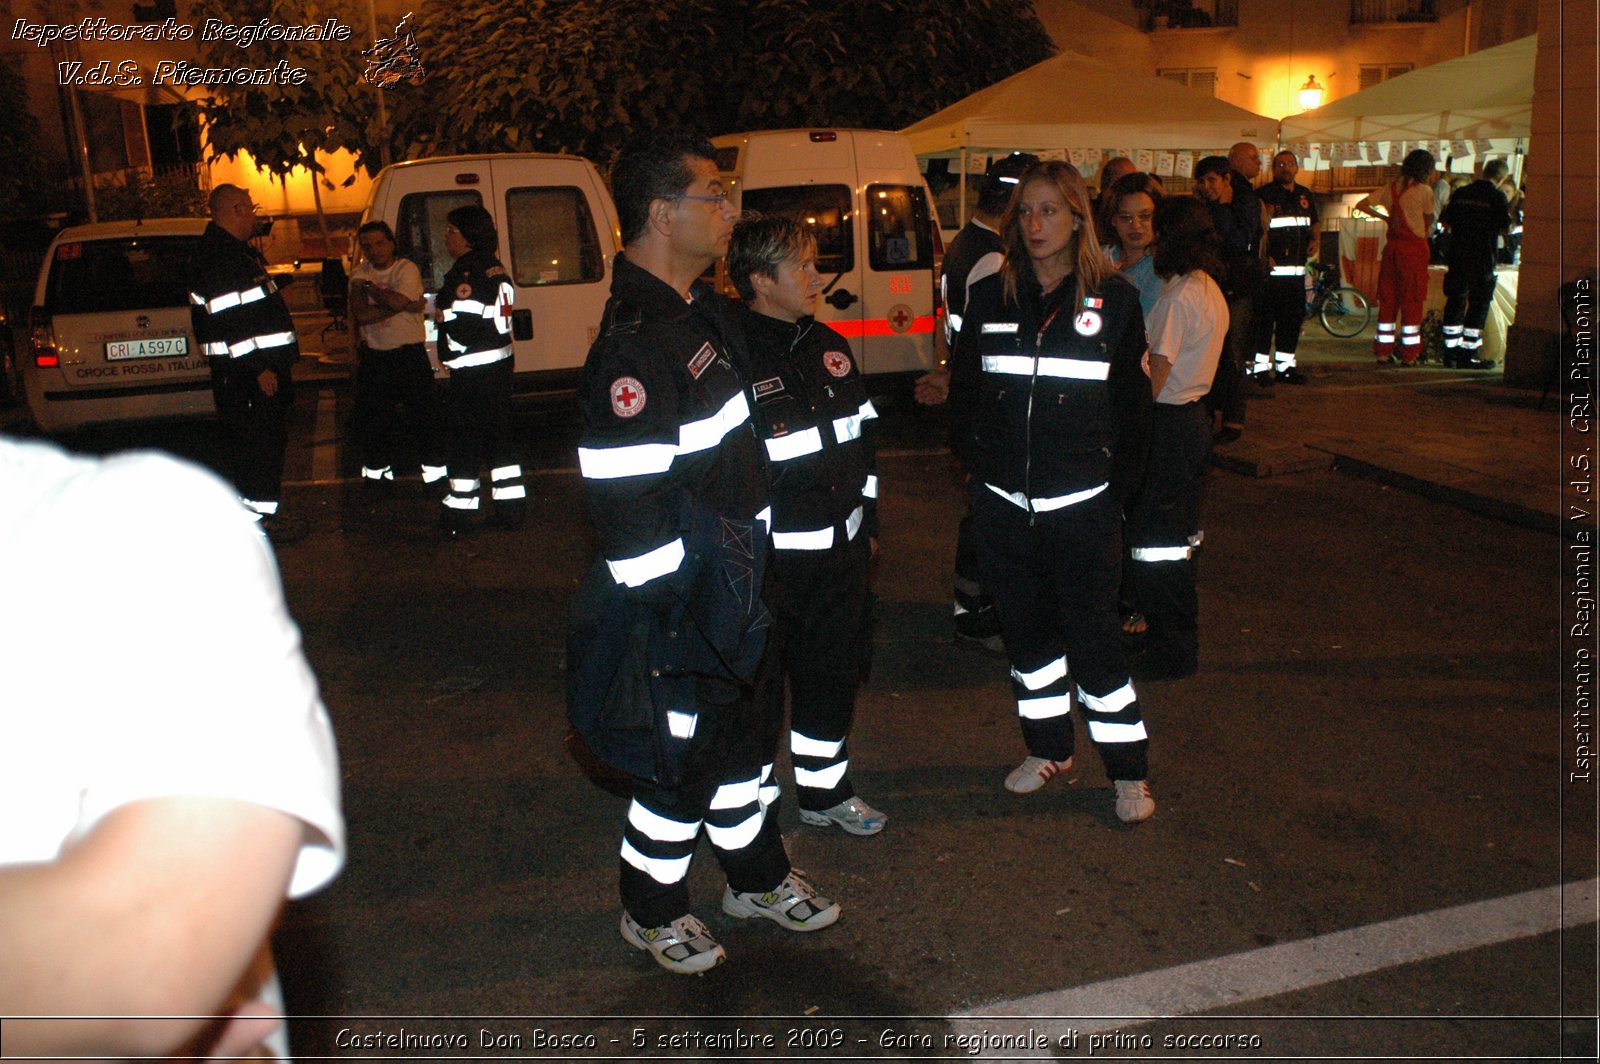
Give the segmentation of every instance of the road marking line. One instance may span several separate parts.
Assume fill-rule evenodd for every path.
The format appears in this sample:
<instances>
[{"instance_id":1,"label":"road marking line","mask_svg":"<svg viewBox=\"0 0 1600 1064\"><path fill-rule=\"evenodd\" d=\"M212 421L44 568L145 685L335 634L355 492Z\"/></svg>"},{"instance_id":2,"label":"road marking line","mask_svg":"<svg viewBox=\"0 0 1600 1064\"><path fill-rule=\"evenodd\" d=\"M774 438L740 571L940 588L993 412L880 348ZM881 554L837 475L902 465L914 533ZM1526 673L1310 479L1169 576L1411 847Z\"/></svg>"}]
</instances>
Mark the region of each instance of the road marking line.
<instances>
[{"instance_id":1,"label":"road marking line","mask_svg":"<svg viewBox=\"0 0 1600 1064\"><path fill-rule=\"evenodd\" d=\"M328 482L336 476L337 466L337 452L335 444L335 423L336 401L333 389L324 388L319 391L316 407L314 426L314 439L319 442L313 447L311 467L311 478L313 482Z\"/></svg>"},{"instance_id":2,"label":"road marking line","mask_svg":"<svg viewBox=\"0 0 1600 1064\"><path fill-rule=\"evenodd\" d=\"M996 1018L1029 1018L1031 1028L1054 1043L1071 1029L1083 1036L1158 1019L1186 1016L1352 978L1389 968L1597 922L1597 880L1589 880L1392 920L1256 950L1074 988L992 1003L947 1017L958 1033L974 1035ZM988 1059L1024 1056L1050 1057L1050 1052L1019 1053L1015 1048L982 1053Z\"/></svg>"}]
</instances>

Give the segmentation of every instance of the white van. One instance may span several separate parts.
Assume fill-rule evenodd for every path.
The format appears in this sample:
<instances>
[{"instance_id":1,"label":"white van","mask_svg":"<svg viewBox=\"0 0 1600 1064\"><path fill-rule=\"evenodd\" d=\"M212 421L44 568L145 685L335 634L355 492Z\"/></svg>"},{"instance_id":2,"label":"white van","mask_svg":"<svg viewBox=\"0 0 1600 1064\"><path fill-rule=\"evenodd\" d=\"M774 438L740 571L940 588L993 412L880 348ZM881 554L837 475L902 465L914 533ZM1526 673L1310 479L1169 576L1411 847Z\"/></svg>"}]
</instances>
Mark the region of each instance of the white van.
<instances>
[{"instance_id":1,"label":"white van","mask_svg":"<svg viewBox=\"0 0 1600 1064\"><path fill-rule=\"evenodd\" d=\"M148 219L76 226L63 230L49 246L37 279L30 315L27 349L18 353L24 394L34 423L47 434L97 424L215 415L209 366L193 338L186 270L208 222L204 219Z\"/></svg>"},{"instance_id":2,"label":"white van","mask_svg":"<svg viewBox=\"0 0 1600 1064\"><path fill-rule=\"evenodd\" d=\"M846 129L798 129L731 134L714 138L721 175L739 209L793 217L813 226L819 245L818 267L826 284L817 317L848 338L864 374L926 372L934 364L936 262L943 252L932 198L906 137L896 132Z\"/></svg>"},{"instance_id":3,"label":"white van","mask_svg":"<svg viewBox=\"0 0 1600 1064\"><path fill-rule=\"evenodd\" d=\"M436 357L435 293L454 260L445 249L444 236L449 211L472 203L486 208L494 218L500 239L499 258L510 274L516 297L511 318L515 369L519 389L568 386L575 382L596 332L609 291L614 257L620 245L620 229L614 206L593 164L572 155L522 153L451 156L405 161L381 170L360 221L385 220L396 233L398 254L418 264L425 288L427 339L431 357Z\"/></svg>"}]
</instances>

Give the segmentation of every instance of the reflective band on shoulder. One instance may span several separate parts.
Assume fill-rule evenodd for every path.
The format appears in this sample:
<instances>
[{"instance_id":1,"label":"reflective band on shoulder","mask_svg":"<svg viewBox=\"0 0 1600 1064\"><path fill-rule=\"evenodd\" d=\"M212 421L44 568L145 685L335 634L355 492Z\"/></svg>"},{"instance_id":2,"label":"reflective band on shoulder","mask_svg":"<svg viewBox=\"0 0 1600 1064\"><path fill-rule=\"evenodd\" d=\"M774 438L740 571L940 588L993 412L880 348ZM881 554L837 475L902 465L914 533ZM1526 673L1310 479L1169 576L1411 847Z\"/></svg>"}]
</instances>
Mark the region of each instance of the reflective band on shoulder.
<instances>
[{"instance_id":1,"label":"reflective band on shoulder","mask_svg":"<svg viewBox=\"0 0 1600 1064\"><path fill-rule=\"evenodd\" d=\"M868 474L866 478L862 493L864 498L874 499L878 498L878 477L874 474Z\"/></svg>"},{"instance_id":2,"label":"reflective band on shoulder","mask_svg":"<svg viewBox=\"0 0 1600 1064\"><path fill-rule=\"evenodd\" d=\"M1031 376L1034 371L1034 360L1031 356L1013 355L985 355L982 359L982 368L984 372L991 373Z\"/></svg>"},{"instance_id":3,"label":"reflective band on shoulder","mask_svg":"<svg viewBox=\"0 0 1600 1064\"><path fill-rule=\"evenodd\" d=\"M991 323L984 323L981 330L983 334L1014 334L1018 332L1019 328L1019 323L1009 323L993 322Z\"/></svg>"},{"instance_id":4,"label":"reflective band on shoulder","mask_svg":"<svg viewBox=\"0 0 1600 1064\"><path fill-rule=\"evenodd\" d=\"M1038 375L1061 378L1087 380L1107 380L1109 373L1109 361L1066 359L1050 357L1041 357L1038 361Z\"/></svg>"},{"instance_id":5,"label":"reflective band on shoulder","mask_svg":"<svg viewBox=\"0 0 1600 1064\"><path fill-rule=\"evenodd\" d=\"M491 469L490 479L494 481L499 481L517 478L522 476L521 465L517 464Z\"/></svg>"},{"instance_id":6,"label":"reflective band on shoulder","mask_svg":"<svg viewBox=\"0 0 1600 1064\"><path fill-rule=\"evenodd\" d=\"M826 790L838 786L847 772L849 763L847 759L821 770L812 770L799 767L794 767L794 777L797 786Z\"/></svg>"},{"instance_id":7,"label":"reflective band on shoulder","mask_svg":"<svg viewBox=\"0 0 1600 1064\"><path fill-rule=\"evenodd\" d=\"M1050 719L1070 714L1073 698L1069 692L1056 695L1030 699L1019 699L1017 704L1019 716L1025 719L1036 720Z\"/></svg>"},{"instance_id":8,"label":"reflective band on shoulder","mask_svg":"<svg viewBox=\"0 0 1600 1064\"><path fill-rule=\"evenodd\" d=\"M628 823L648 838L658 842L687 842L697 837L701 821L685 822L672 820L650 810L634 799L630 804L627 816Z\"/></svg>"},{"instance_id":9,"label":"reflective band on shoulder","mask_svg":"<svg viewBox=\"0 0 1600 1064\"><path fill-rule=\"evenodd\" d=\"M1143 722L1130 724L1105 721L1088 718L1087 722L1090 737L1096 744L1109 743L1129 743L1147 739L1147 733Z\"/></svg>"},{"instance_id":10,"label":"reflective band on shoulder","mask_svg":"<svg viewBox=\"0 0 1600 1064\"><path fill-rule=\"evenodd\" d=\"M713 845L723 850L739 850L749 845L758 835L763 825L765 817L765 809L759 804L759 793L753 791L751 801L757 804L757 810L748 818L736 825L724 827L708 822L705 825L706 832Z\"/></svg>"},{"instance_id":11,"label":"reflective band on shoulder","mask_svg":"<svg viewBox=\"0 0 1600 1064\"><path fill-rule=\"evenodd\" d=\"M1311 218L1302 216L1283 216L1271 218L1269 224L1270 229L1286 228L1311 227Z\"/></svg>"},{"instance_id":12,"label":"reflective band on shoulder","mask_svg":"<svg viewBox=\"0 0 1600 1064\"><path fill-rule=\"evenodd\" d=\"M834 528L830 526L819 530L796 532L772 532L773 545L776 549L787 550L826 550L832 547L834 540Z\"/></svg>"},{"instance_id":13,"label":"reflective band on shoulder","mask_svg":"<svg viewBox=\"0 0 1600 1064\"><path fill-rule=\"evenodd\" d=\"M508 345L488 351L482 351L444 360L444 365L453 369L461 369L490 364L512 357L512 348ZM453 340L450 348L455 349Z\"/></svg>"},{"instance_id":14,"label":"reflective band on shoulder","mask_svg":"<svg viewBox=\"0 0 1600 1064\"><path fill-rule=\"evenodd\" d=\"M712 810L736 809L756 802L759 777L753 777L747 780L721 785L714 794L708 808Z\"/></svg>"},{"instance_id":15,"label":"reflective band on shoulder","mask_svg":"<svg viewBox=\"0 0 1600 1064\"><path fill-rule=\"evenodd\" d=\"M1036 498L1032 500L1032 508L1038 512L1048 512L1067 507L1096 496L1107 489L1108 484L1103 484L1096 487L1067 495L1049 498Z\"/></svg>"},{"instance_id":16,"label":"reflective band on shoulder","mask_svg":"<svg viewBox=\"0 0 1600 1064\"><path fill-rule=\"evenodd\" d=\"M848 540L853 541L860 529L864 519L864 507L857 506L847 518L845 526Z\"/></svg>"},{"instance_id":17,"label":"reflective band on shoulder","mask_svg":"<svg viewBox=\"0 0 1600 1064\"><path fill-rule=\"evenodd\" d=\"M607 560L607 566L616 582L631 587L638 587L651 580L677 571L682 562L685 552L684 544L681 538L677 538L643 555L615 561Z\"/></svg>"},{"instance_id":18,"label":"reflective band on shoulder","mask_svg":"<svg viewBox=\"0 0 1600 1064\"><path fill-rule=\"evenodd\" d=\"M697 713L669 710L666 715L670 734L675 738L682 740L687 740L693 737L697 728L698 718Z\"/></svg>"},{"instance_id":19,"label":"reflective band on shoulder","mask_svg":"<svg viewBox=\"0 0 1600 1064\"><path fill-rule=\"evenodd\" d=\"M809 737L791 729L790 738L791 754L802 756L832 758L837 757L843 746L843 740L829 742Z\"/></svg>"},{"instance_id":20,"label":"reflective band on shoulder","mask_svg":"<svg viewBox=\"0 0 1600 1064\"><path fill-rule=\"evenodd\" d=\"M1303 276L1306 272L1305 266L1274 266L1271 271L1271 276Z\"/></svg>"},{"instance_id":21,"label":"reflective band on shoulder","mask_svg":"<svg viewBox=\"0 0 1600 1064\"><path fill-rule=\"evenodd\" d=\"M739 390L725 403L721 410L707 418L679 426L679 454L689 454L710 449L719 444L726 434L746 422L749 416L749 407L743 390Z\"/></svg>"},{"instance_id":22,"label":"reflective band on shoulder","mask_svg":"<svg viewBox=\"0 0 1600 1064\"><path fill-rule=\"evenodd\" d=\"M1104 696L1091 696L1079 685L1077 693L1088 711L1101 714L1116 714L1136 701L1136 695L1130 683L1125 683L1123 686Z\"/></svg>"},{"instance_id":23,"label":"reflective band on shoulder","mask_svg":"<svg viewBox=\"0 0 1600 1064\"><path fill-rule=\"evenodd\" d=\"M624 838L621 849L621 858L630 865L643 872L662 885L669 886L682 881L687 873L691 855L673 858L652 858L639 851Z\"/></svg>"},{"instance_id":24,"label":"reflective band on shoulder","mask_svg":"<svg viewBox=\"0 0 1600 1064\"><path fill-rule=\"evenodd\" d=\"M785 461L822 451L821 435L817 427L813 426L800 432L765 440L765 446L770 459L775 462Z\"/></svg>"},{"instance_id":25,"label":"reflective band on shoulder","mask_svg":"<svg viewBox=\"0 0 1600 1064\"><path fill-rule=\"evenodd\" d=\"M1189 545L1181 547L1151 547L1133 548L1131 552L1132 559L1136 561L1155 562L1186 560L1192 556L1192 549Z\"/></svg>"},{"instance_id":26,"label":"reflective band on shoulder","mask_svg":"<svg viewBox=\"0 0 1600 1064\"><path fill-rule=\"evenodd\" d=\"M1068 670L1068 664L1065 656L1061 656L1039 669L1029 673L1022 673L1013 668L1011 672L1012 677L1030 691L1037 691L1066 677Z\"/></svg>"},{"instance_id":27,"label":"reflective band on shoulder","mask_svg":"<svg viewBox=\"0 0 1600 1064\"><path fill-rule=\"evenodd\" d=\"M578 459L582 476L589 479L613 479L666 472L678 452L675 444L652 443L608 448L578 448Z\"/></svg>"}]
</instances>

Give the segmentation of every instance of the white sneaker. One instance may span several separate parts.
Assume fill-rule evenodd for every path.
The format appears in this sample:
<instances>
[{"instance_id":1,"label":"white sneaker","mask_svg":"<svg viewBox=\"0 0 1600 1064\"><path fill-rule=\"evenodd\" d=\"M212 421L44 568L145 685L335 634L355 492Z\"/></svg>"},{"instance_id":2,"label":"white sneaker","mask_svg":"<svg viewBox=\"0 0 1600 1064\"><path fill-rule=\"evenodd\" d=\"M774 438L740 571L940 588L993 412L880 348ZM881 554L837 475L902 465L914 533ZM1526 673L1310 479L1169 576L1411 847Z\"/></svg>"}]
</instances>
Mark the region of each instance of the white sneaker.
<instances>
[{"instance_id":1,"label":"white sneaker","mask_svg":"<svg viewBox=\"0 0 1600 1064\"><path fill-rule=\"evenodd\" d=\"M661 927L644 928L624 911L621 922L621 934L624 939L638 949L650 952L659 965L677 974L702 974L726 960L726 952L714 939L701 920L687 914Z\"/></svg>"},{"instance_id":2,"label":"white sneaker","mask_svg":"<svg viewBox=\"0 0 1600 1064\"><path fill-rule=\"evenodd\" d=\"M836 824L848 833L859 836L869 836L881 832L887 824L887 815L862 802L858 797L853 797L828 809L816 811L800 809L799 815L802 822L813 826L826 827Z\"/></svg>"},{"instance_id":3,"label":"white sneaker","mask_svg":"<svg viewBox=\"0 0 1600 1064\"><path fill-rule=\"evenodd\" d=\"M1146 820L1154 813L1156 805L1146 780L1116 780L1114 784L1116 795L1116 813L1119 819L1126 823L1136 823Z\"/></svg>"},{"instance_id":4,"label":"white sneaker","mask_svg":"<svg viewBox=\"0 0 1600 1064\"><path fill-rule=\"evenodd\" d=\"M1005 786L1009 791L1019 794L1030 793L1039 789L1055 775L1070 771L1074 760L1070 757L1063 761L1057 761L1029 756L1005 778Z\"/></svg>"},{"instance_id":5,"label":"white sneaker","mask_svg":"<svg viewBox=\"0 0 1600 1064\"><path fill-rule=\"evenodd\" d=\"M727 886L722 901L724 913L737 918L764 917L791 931L809 932L829 926L839 919L840 908L837 903L818 893L799 870L793 869L774 890L763 892L736 892Z\"/></svg>"}]
</instances>

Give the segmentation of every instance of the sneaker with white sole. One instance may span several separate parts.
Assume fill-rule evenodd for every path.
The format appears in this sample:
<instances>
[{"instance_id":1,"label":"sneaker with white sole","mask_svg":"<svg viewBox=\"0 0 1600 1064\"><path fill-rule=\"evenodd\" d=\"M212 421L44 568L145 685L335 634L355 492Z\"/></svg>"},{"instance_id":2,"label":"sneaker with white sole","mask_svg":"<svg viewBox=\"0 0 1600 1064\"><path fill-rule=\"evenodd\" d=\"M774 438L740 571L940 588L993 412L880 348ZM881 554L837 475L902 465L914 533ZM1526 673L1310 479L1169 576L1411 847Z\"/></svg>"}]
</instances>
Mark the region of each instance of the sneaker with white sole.
<instances>
[{"instance_id":1,"label":"sneaker with white sole","mask_svg":"<svg viewBox=\"0 0 1600 1064\"><path fill-rule=\"evenodd\" d=\"M869 836L881 832L887 824L887 815L862 802L857 796L824 810L815 810L800 809L799 814L802 822L809 825L823 827L837 825L848 833L859 836Z\"/></svg>"},{"instance_id":2,"label":"sneaker with white sole","mask_svg":"<svg viewBox=\"0 0 1600 1064\"><path fill-rule=\"evenodd\" d=\"M1070 771L1074 760L1070 757L1063 761L1056 761L1037 757L1029 756L1005 778L1005 786L1009 791L1019 794L1030 793L1039 789L1055 775Z\"/></svg>"},{"instance_id":3,"label":"sneaker with white sole","mask_svg":"<svg viewBox=\"0 0 1600 1064\"><path fill-rule=\"evenodd\" d=\"M792 870L775 889L764 892L735 892L730 886L726 888L722 900L722 911L735 918L765 917L792 931L807 932L821 929L835 923L840 915L840 906L830 899L819 894L799 870Z\"/></svg>"},{"instance_id":4,"label":"sneaker with white sole","mask_svg":"<svg viewBox=\"0 0 1600 1064\"><path fill-rule=\"evenodd\" d=\"M692 915L685 915L661 927L645 928L624 911L621 922L621 935L627 942L640 950L650 952L656 962L669 971L679 974L702 974L726 960L725 950L717 943L703 923Z\"/></svg>"},{"instance_id":5,"label":"sneaker with white sole","mask_svg":"<svg viewBox=\"0 0 1600 1064\"><path fill-rule=\"evenodd\" d=\"M1116 795L1116 813L1119 819L1126 823L1136 823L1147 819L1155 812L1156 804L1150 793L1147 780L1116 780L1114 784Z\"/></svg>"}]
</instances>

